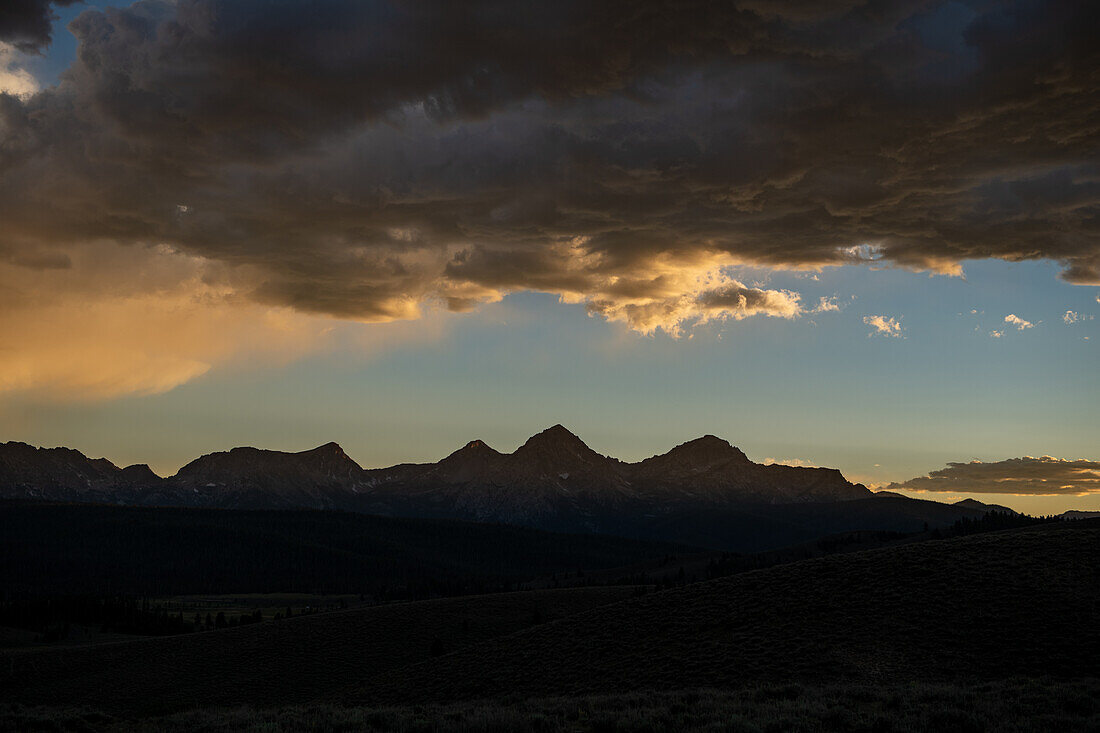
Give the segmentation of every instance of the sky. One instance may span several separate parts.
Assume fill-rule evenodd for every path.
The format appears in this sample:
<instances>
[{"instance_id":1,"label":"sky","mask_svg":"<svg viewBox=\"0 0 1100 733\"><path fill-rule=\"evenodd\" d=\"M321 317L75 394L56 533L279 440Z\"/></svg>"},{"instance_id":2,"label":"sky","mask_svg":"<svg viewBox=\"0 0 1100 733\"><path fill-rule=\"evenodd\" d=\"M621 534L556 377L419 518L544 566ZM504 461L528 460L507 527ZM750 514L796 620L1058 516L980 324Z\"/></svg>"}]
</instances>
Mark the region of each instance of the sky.
<instances>
[{"instance_id":1,"label":"sky","mask_svg":"<svg viewBox=\"0 0 1100 733\"><path fill-rule=\"evenodd\" d=\"M239 445L301 451L334 439L364 467L436 460L476 437L507 451L550 424L563 423L599 452L636 461L708 432L727 439L757 461L830 466L867 485L944 501L970 496L1034 513L1100 508L1100 227L1100 61L1092 35L1098 10L1080 2L877 2L607 3L151 1L129 4L20 1L0 11L0 438L47 446L66 445L122 465L143 461L165 476L198 455Z\"/></svg>"}]
</instances>

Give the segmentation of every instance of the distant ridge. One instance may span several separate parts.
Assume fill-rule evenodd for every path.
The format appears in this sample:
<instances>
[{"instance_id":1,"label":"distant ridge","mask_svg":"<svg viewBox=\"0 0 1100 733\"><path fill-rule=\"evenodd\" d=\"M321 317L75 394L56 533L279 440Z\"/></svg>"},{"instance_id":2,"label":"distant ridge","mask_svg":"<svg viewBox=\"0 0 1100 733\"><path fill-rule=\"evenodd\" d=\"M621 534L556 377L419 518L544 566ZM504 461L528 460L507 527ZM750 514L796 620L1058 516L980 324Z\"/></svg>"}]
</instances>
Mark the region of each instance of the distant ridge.
<instances>
[{"instance_id":1,"label":"distant ridge","mask_svg":"<svg viewBox=\"0 0 1100 733\"><path fill-rule=\"evenodd\" d=\"M298 453L243 447L204 455L188 463L173 476L161 478L142 463L121 469L106 459L91 459L70 448L38 448L14 441L0 445L0 498L247 509L338 509L393 516L448 518L505 523L557 531L613 534L730 549L758 549L811 539L827 532L860 529L916 530L926 522L939 527L964 516L976 517L994 508L976 502L947 505L876 494L833 469L756 464L736 447L715 435L705 435L633 464L599 454L560 423L535 434L512 453L501 453L476 438L436 463L399 465L378 469L362 469L335 441ZM797 510L798 506L817 507L814 511Z\"/></svg>"},{"instance_id":2,"label":"distant ridge","mask_svg":"<svg viewBox=\"0 0 1100 733\"><path fill-rule=\"evenodd\" d=\"M953 503L957 506L980 509L986 511L995 511L1012 514L1018 514L1015 511L1002 505L984 503L971 498L967 498Z\"/></svg>"}]
</instances>

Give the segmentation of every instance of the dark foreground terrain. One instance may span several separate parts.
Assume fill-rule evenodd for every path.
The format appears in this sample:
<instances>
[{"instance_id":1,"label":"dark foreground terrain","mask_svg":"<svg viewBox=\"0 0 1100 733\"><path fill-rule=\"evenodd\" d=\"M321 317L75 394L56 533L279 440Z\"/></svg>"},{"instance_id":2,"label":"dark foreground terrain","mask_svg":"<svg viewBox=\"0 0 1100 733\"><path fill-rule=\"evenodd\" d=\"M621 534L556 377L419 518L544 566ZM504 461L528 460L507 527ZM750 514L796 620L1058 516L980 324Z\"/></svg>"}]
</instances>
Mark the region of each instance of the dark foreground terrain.
<instances>
[{"instance_id":1,"label":"dark foreground terrain","mask_svg":"<svg viewBox=\"0 0 1100 733\"><path fill-rule=\"evenodd\" d=\"M299 731L391 731L411 733L605 731L644 733L671 731L750 733L799 733L824 730L863 733L943 731L948 732L998 731L1006 733L1088 732L1100 726L1100 682L1094 680L1016 679L972 684L832 685L809 687L796 684L749 687L731 691L699 690L537 699L509 702L487 701L395 707L345 707L324 704L259 710L243 707L204 710L139 721L122 720L89 709L0 708L0 724L15 730L102 730L186 733L193 731L251 731L267 733L295 733Z\"/></svg>"},{"instance_id":2,"label":"dark foreground terrain","mask_svg":"<svg viewBox=\"0 0 1100 733\"><path fill-rule=\"evenodd\" d=\"M69 504L19 501L0 503L0 588L8 597L119 593L152 596L203 593L269 592L354 593L388 601L499 591L536 576L619 567L698 550L665 543L639 541L610 536L554 533L498 524L481 524L456 520L392 518L337 511L283 510L233 510Z\"/></svg>"},{"instance_id":3,"label":"dark foreground terrain","mask_svg":"<svg viewBox=\"0 0 1100 733\"><path fill-rule=\"evenodd\" d=\"M1100 525L1080 520L810 559L644 595L630 587L553 590L398 604L309 616L220 631L68 649L13 650L0 654L0 727L7 730L631 730L1097 730L1100 718Z\"/></svg>"},{"instance_id":4,"label":"dark foreground terrain","mask_svg":"<svg viewBox=\"0 0 1100 733\"><path fill-rule=\"evenodd\" d=\"M358 680L389 674L405 665L440 658L451 650L481 645L489 639L625 599L636 591L628 586L524 592L392 604L281 620L231 629L76 648L0 651L0 677L4 698L32 705L47 705L59 700L121 717L143 716L210 706L230 706L243 703L258 706L297 704L333 697L333 693Z\"/></svg>"}]
</instances>

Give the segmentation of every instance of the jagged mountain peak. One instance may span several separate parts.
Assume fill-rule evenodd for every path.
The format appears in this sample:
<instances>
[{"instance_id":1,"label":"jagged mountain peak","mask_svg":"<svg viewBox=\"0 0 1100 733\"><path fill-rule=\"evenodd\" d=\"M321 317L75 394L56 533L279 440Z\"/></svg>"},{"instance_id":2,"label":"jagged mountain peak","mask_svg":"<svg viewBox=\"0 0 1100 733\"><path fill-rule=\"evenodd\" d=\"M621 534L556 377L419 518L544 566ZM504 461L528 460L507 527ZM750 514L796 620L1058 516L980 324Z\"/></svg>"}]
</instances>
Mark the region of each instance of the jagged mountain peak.
<instances>
[{"instance_id":1,"label":"jagged mountain peak","mask_svg":"<svg viewBox=\"0 0 1100 733\"><path fill-rule=\"evenodd\" d=\"M641 471L662 473L671 472L680 473L685 471L698 472L729 463L751 464L746 455L727 441L709 434L676 446L667 452L644 460L636 465Z\"/></svg>"},{"instance_id":2,"label":"jagged mountain peak","mask_svg":"<svg viewBox=\"0 0 1100 733\"><path fill-rule=\"evenodd\" d=\"M106 458L90 458L80 451L72 448L64 447L41 447L18 441L9 441L0 445L0 456L36 460L75 460L85 462L103 469L118 470L118 467Z\"/></svg>"},{"instance_id":3,"label":"jagged mountain peak","mask_svg":"<svg viewBox=\"0 0 1100 733\"><path fill-rule=\"evenodd\" d=\"M729 460L738 459L744 462L749 461L745 453L725 440L710 434L701 437L681 444L671 449L668 453L695 457L713 462L720 460Z\"/></svg>"},{"instance_id":4,"label":"jagged mountain peak","mask_svg":"<svg viewBox=\"0 0 1100 733\"><path fill-rule=\"evenodd\" d=\"M444 458L440 463L452 463L456 461L461 461L491 457L501 456L502 454L480 439L476 439L470 441Z\"/></svg>"},{"instance_id":5,"label":"jagged mountain peak","mask_svg":"<svg viewBox=\"0 0 1100 733\"><path fill-rule=\"evenodd\" d=\"M494 449L481 440L474 439L429 468L429 473L434 476L444 477L447 482L462 482L476 479L497 466L504 455Z\"/></svg>"},{"instance_id":6,"label":"jagged mountain peak","mask_svg":"<svg viewBox=\"0 0 1100 733\"><path fill-rule=\"evenodd\" d=\"M589 459L600 456L588 446L580 438L559 423L532 436L511 455L518 457L537 455L541 456L578 457Z\"/></svg>"},{"instance_id":7,"label":"jagged mountain peak","mask_svg":"<svg viewBox=\"0 0 1100 733\"><path fill-rule=\"evenodd\" d=\"M619 462L595 452L577 436L563 426L558 424L544 430L530 438L510 456L510 461L513 466L521 470L540 474L555 475L596 470L612 469Z\"/></svg>"},{"instance_id":8,"label":"jagged mountain peak","mask_svg":"<svg viewBox=\"0 0 1100 733\"><path fill-rule=\"evenodd\" d=\"M531 439L569 439L580 440L574 433L559 423L546 428L532 436Z\"/></svg>"},{"instance_id":9,"label":"jagged mountain peak","mask_svg":"<svg viewBox=\"0 0 1100 733\"><path fill-rule=\"evenodd\" d=\"M162 479L143 464L119 469L103 459L90 459L71 449L40 449L17 443L0 444L0 489L9 495L62 499L114 492L117 501L260 508L306 506L314 508L347 507L375 512L428 511L463 517L524 523L572 517L560 526L596 528L599 518L640 512L647 516L681 507L721 506L737 503L783 503L864 498L870 491L845 480L837 470L755 465L731 443L709 434L681 444L664 454L631 464L598 453L559 423L537 433L512 453L500 453L481 440L472 440L438 463L410 464L365 471L333 441L298 453L242 447L197 457L172 477Z\"/></svg>"},{"instance_id":10,"label":"jagged mountain peak","mask_svg":"<svg viewBox=\"0 0 1100 733\"><path fill-rule=\"evenodd\" d=\"M579 437L560 424L556 424L530 437L519 450L532 448L553 447L566 447L590 449Z\"/></svg>"}]
</instances>

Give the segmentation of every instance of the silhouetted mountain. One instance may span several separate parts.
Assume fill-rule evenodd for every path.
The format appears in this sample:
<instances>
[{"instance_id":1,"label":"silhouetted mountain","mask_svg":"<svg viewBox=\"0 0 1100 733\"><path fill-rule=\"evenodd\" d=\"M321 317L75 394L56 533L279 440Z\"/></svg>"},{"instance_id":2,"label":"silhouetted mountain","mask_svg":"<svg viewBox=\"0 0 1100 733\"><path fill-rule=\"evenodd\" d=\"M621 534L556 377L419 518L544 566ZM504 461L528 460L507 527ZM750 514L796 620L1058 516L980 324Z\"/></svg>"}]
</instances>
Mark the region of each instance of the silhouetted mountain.
<instances>
[{"instance_id":1,"label":"silhouetted mountain","mask_svg":"<svg viewBox=\"0 0 1100 733\"><path fill-rule=\"evenodd\" d=\"M480 440L474 440L435 464L435 473L449 483L469 481L491 470L500 465L503 455Z\"/></svg>"},{"instance_id":2,"label":"silhouetted mountain","mask_svg":"<svg viewBox=\"0 0 1100 733\"><path fill-rule=\"evenodd\" d=\"M109 495L121 470L107 459L90 459L78 451L66 448L37 448L24 443L11 441L0 445L0 488L4 496L51 499L73 499L94 500L103 494L103 500L111 500Z\"/></svg>"},{"instance_id":3,"label":"silhouetted mountain","mask_svg":"<svg viewBox=\"0 0 1100 733\"><path fill-rule=\"evenodd\" d=\"M1067 510L1060 515L1062 518L1078 520L1100 518L1100 511Z\"/></svg>"},{"instance_id":4,"label":"silhouetted mountain","mask_svg":"<svg viewBox=\"0 0 1100 733\"><path fill-rule=\"evenodd\" d=\"M757 464L725 440L709 434L634 464L599 454L563 426L556 425L531 437L513 453L501 453L475 439L437 463L411 464L364 470L334 442L298 454L245 447L200 456L170 478L160 478L143 464L120 469L104 459L90 459L70 449L37 449L21 443L0 444L0 497L149 505L262 509L269 508L341 509L383 515L499 522L556 531L602 533L743 551L761 550L809 540L827 533L866 529L912 531L974 517L994 508L975 502L952 506L897 497L890 501L846 480L836 469ZM876 496L873 506L860 501Z\"/></svg>"},{"instance_id":5,"label":"silhouetted mountain","mask_svg":"<svg viewBox=\"0 0 1100 733\"><path fill-rule=\"evenodd\" d=\"M155 485L163 481L161 477L154 473L147 464L134 464L121 469L115 478L117 482L127 484L131 486L148 486Z\"/></svg>"},{"instance_id":6,"label":"silhouetted mountain","mask_svg":"<svg viewBox=\"0 0 1100 733\"><path fill-rule=\"evenodd\" d=\"M742 466L752 463L743 452L726 441L710 434L679 445L666 453L643 460L634 467L635 475L646 477L651 480L682 480L694 477L703 472L732 462Z\"/></svg>"},{"instance_id":7,"label":"silhouetted mountain","mask_svg":"<svg viewBox=\"0 0 1100 733\"><path fill-rule=\"evenodd\" d=\"M205 455L184 466L172 479L176 487L202 497L206 501L184 502L211 506L261 508L305 507L314 508L336 508L345 504L344 496L358 488L363 473L362 468L345 454L338 444L331 442L311 450L295 453L265 450L247 447Z\"/></svg>"},{"instance_id":8,"label":"silhouetted mountain","mask_svg":"<svg viewBox=\"0 0 1100 733\"><path fill-rule=\"evenodd\" d=\"M967 498L953 503L955 506L979 509L983 511L996 511L1011 514L1018 514L1015 511L1002 505L984 503L971 498Z\"/></svg>"}]
</instances>

